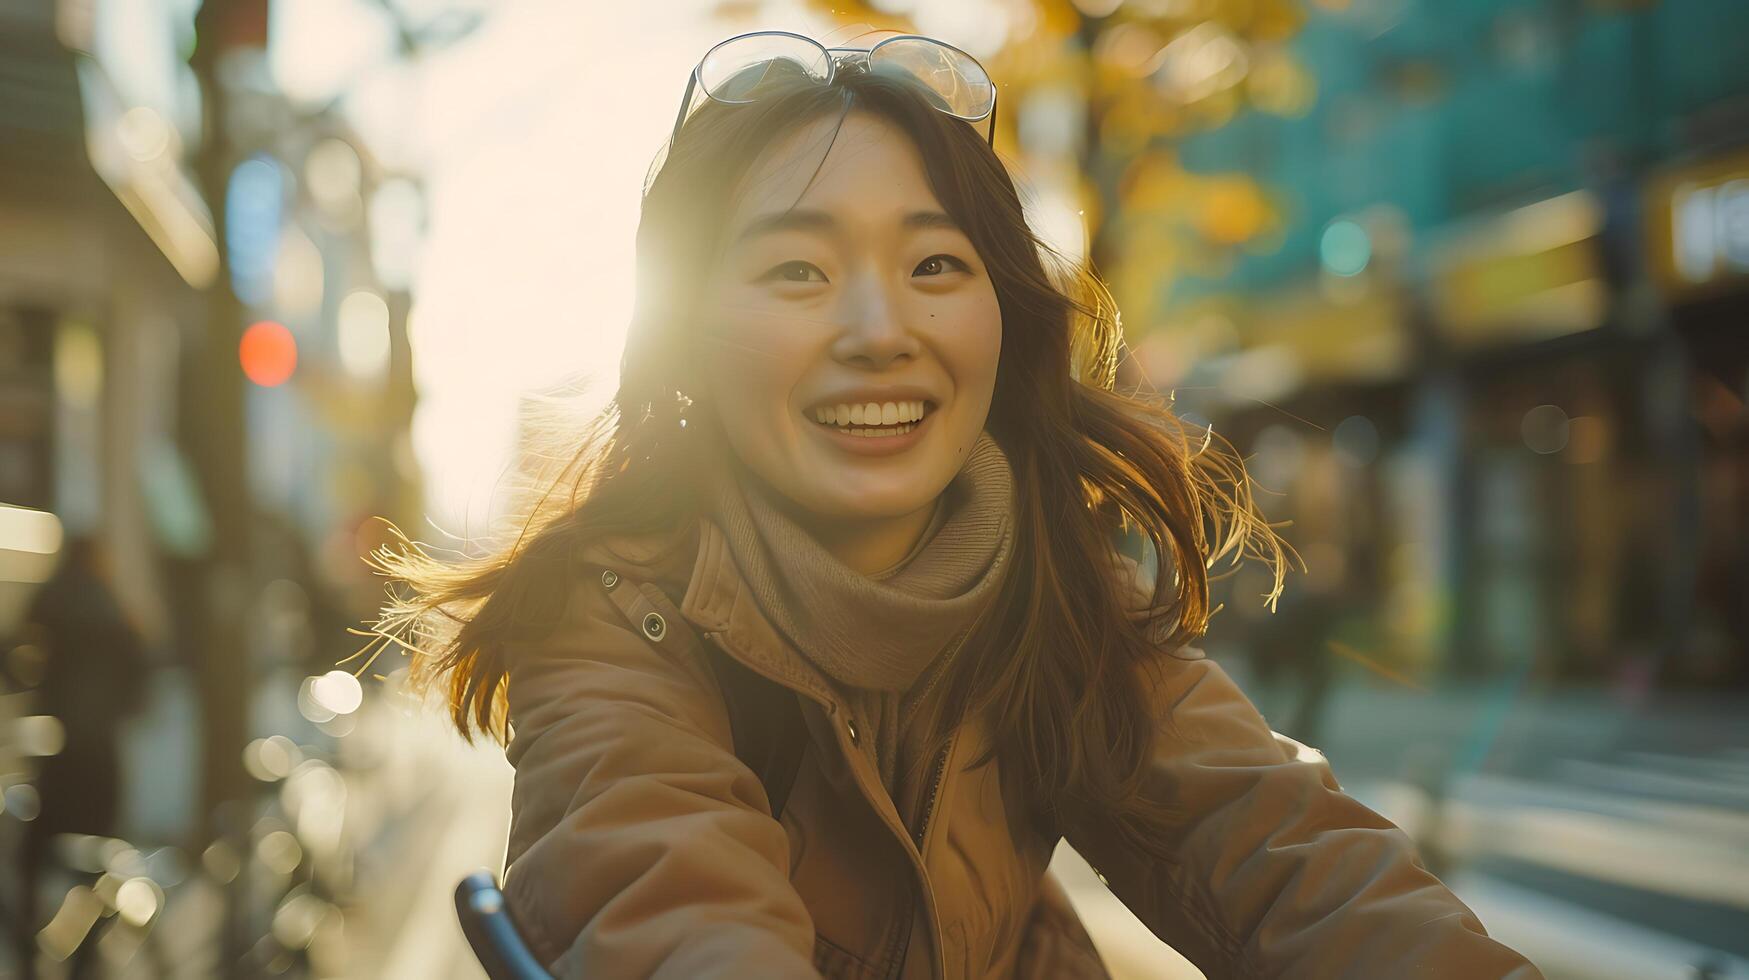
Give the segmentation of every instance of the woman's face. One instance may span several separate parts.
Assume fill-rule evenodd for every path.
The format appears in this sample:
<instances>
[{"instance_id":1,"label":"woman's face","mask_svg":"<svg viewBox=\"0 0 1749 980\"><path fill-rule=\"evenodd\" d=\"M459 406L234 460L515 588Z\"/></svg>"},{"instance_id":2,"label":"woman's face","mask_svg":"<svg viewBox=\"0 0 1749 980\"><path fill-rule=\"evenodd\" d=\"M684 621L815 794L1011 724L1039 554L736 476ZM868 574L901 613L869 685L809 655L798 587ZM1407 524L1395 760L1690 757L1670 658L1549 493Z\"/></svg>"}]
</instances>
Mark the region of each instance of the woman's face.
<instances>
[{"instance_id":1,"label":"woman's face","mask_svg":"<svg viewBox=\"0 0 1749 980\"><path fill-rule=\"evenodd\" d=\"M710 281L698 326L703 390L739 460L808 515L835 520L876 520L906 516L931 506L958 472L988 418L1003 332L996 294L980 257L932 192L916 148L903 132L875 115L851 113L833 138L834 118L804 127L766 153L750 172L728 221L725 251ZM819 149L833 141L822 162Z\"/></svg>"}]
</instances>

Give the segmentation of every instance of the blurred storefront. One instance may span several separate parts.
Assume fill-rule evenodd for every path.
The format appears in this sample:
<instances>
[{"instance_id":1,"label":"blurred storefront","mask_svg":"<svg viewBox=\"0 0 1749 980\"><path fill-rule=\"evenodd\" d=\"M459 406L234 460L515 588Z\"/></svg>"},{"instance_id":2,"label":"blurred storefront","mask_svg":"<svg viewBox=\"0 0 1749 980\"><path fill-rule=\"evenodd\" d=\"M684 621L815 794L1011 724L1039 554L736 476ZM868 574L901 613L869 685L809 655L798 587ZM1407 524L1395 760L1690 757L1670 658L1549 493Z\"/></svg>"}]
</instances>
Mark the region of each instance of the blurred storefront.
<instances>
[{"instance_id":1,"label":"blurred storefront","mask_svg":"<svg viewBox=\"0 0 1749 980\"><path fill-rule=\"evenodd\" d=\"M345 629L369 614L369 574L361 559L385 516L405 521L420 508L407 434L413 397L405 329L411 264L424 221L419 183L377 165L362 141L333 111L290 104L266 76L267 3L176 3L61 2L9 6L0 17L0 601L1 848L8 854L0 894L10 935L0 972L29 963L148 962L159 972L180 955L194 965L247 964L248 972L330 971L342 943L331 909L350 895L354 841L400 804L339 824L349 766L369 761L378 737L345 756L339 742L358 726L360 683L337 665L360 644ZM24 621L28 604L77 538L101 547L106 581L147 652L143 684L99 673L87 685L128 684L129 714L109 721L121 755L120 809L108 841L62 833L44 846L31 828L55 803L31 784L78 737L75 718L50 716L43 683L52 640ZM26 846L35 872L19 880L12 858Z\"/></svg>"},{"instance_id":2,"label":"blurred storefront","mask_svg":"<svg viewBox=\"0 0 1749 980\"><path fill-rule=\"evenodd\" d=\"M1353 465L1340 494L1368 519L1313 547L1312 579L1363 570L1359 591L1373 602L1347 618L1379 665L1425 679L1534 673L1548 681L1706 686L1749 682L1749 656L1730 620L1743 605L1742 493L1722 486L1732 464L1708 461L1740 438L1707 427L1741 428L1743 307L1734 280L1734 178L1749 74L1705 40L1744 31L1743 13L1703 3L1667 3L1565 8L1470 4L1387 16L1373 5L1319 4L1292 45L1319 83L1318 106L1295 120L1254 112L1183 142L1178 152L1192 172L1251 174L1265 184L1283 220L1267 241L1234 250L1223 273L1174 276L1161 322L1137 342L1140 367L1242 447L1256 446L1264 474L1311 481L1319 467L1275 464L1300 441L1326 446ZM1293 481L1276 487L1301 531L1326 502Z\"/></svg>"},{"instance_id":3,"label":"blurred storefront","mask_svg":"<svg viewBox=\"0 0 1749 980\"><path fill-rule=\"evenodd\" d=\"M1749 676L1749 663L1741 646L1749 631L1749 495L1749 425L1744 424L1744 399L1749 396L1749 343L1742 334L1749 321L1749 150L1739 149L1661 168L1651 179L1645 198L1646 244L1653 276L1668 304L1666 316L1687 353L1692 373L1687 409L1695 422L1686 439L1692 482L1687 489L1696 555L1689 582L1696 633L1692 636L1693 652L1683 663L1686 676L1699 683L1743 683Z\"/></svg>"},{"instance_id":4,"label":"blurred storefront","mask_svg":"<svg viewBox=\"0 0 1749 980\"><path fill-rule=\"evenodd\" d=\"M1749 68L1716 39L1749 34L1749 9L1673 0L1657 3L1552 5L1318 3L1290 46L1318 84L1317 104L1296 118L1250 111L1165 149L1199 181L1255 179L1274 217L1241 241L1158 269L1158 317L1137 330L1132 378L1148 378L1249 455L1268 510L1307 561L1274 615L1259 603L1269 583L1243 571L1227 580L1209 646L1249 666L1272 724L1328 750L1345 782L1412 829L1494 925L1502 918L1551 975L1630 977L1674 969L1728 971L1744 957L1741 890L1713 888L1711 868L1739 866L1749 674L1745 453L1749 299L1744 290L1743 179ZM1683 857L1668 848L1681 827Z\"/></svg>"},{"instance_id":5,"label":"blurred storefront","mask_svg":"<svg viewBox=\"0 0 1749 980\"><path fill-rule=\"evenodd\" d=\"M118 583L133 614L160 636L168 627L167 601L152 566L161 538L154 508L199 516L199 503L186 497L187 468L163 435L170 421L179 323L200 310L197 288L209 281L216 266L210 237L201 230L203 214L184 171L155 165L151 143L172 138L154 107L123 122L107 76L79 75L79 63L58 41L54 7L29 4L6 13L7 90L0 100L0 166L8 175L0 190L0 330L4 331L7 411L0 500L55 513L68 534L102 532L118 567ZM135 72L131 97L143 105L159 103L147 72ZM179 234L180 271L152 237ZM7 616L0 627L16 627L16 618Z\"/></svg>"}]
</instances>

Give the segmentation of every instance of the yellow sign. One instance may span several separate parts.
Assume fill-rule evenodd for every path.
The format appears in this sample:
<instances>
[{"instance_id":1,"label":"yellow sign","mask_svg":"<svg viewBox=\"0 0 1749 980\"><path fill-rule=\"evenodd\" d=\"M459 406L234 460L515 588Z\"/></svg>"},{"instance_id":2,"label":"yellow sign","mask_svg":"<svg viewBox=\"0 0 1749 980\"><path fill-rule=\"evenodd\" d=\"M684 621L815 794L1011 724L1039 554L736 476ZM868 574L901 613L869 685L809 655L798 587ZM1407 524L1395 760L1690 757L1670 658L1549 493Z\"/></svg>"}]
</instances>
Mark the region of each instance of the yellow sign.
<instances>
[{"instance_id":1,"label":"yellow sign","mask_svg":"<svg viewBox=\"0 0 1749 980\"><path fill-rule=\"evenodd\" d=\"M1602 278L1597 237L1603 222L1603 206L1590 192L1578 191L1468 222L1439 247L1430 298L1439 327L1456 347L1481 347L1581 332L1602 323L1608 295Z\"/></svg>"}]
</instances>

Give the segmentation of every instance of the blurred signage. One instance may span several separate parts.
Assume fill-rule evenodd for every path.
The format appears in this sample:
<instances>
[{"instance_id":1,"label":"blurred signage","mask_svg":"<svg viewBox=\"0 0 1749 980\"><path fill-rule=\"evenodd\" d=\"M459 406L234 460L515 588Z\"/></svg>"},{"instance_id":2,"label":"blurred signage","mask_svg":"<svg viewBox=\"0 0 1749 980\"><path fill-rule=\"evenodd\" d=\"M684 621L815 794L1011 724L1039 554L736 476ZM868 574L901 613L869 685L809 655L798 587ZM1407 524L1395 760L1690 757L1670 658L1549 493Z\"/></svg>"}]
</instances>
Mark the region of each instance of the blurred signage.
<instances>
[{"instance_id":1,"label":"blurred signage","mask_svg":"<svg viewBox=\"0 0 1749 980\"><path fill-rule=\"evenodd\" d=\"M1647 230L1654 273L1667 291L1678 296L1695 295L1743 285L1749 278L1749 152L1667 172L1655 180L1650 188L1647 211Z\"/></svg>"},{"instance_id":2,"label":"blurred signage","mask_svg":"<svg viewBox=\"0 0 1749 980\"><path fill-rule=\"evenodd\" d=\"M68 49L88 58L122 112L135 107L146 107L173 130L171 137L180 145L196 145L201 135L201 107L192 73L186 61L186 51L195 41L194 15L198 4L192 0L162 0L144 3L121 0L56 0L56 36Z\"/></svg>"},{"instance_id":3,"label":"blurred signage","mask_svg":"<svg viewBox=\"0 0 1749 980\"><path fill-rule=\"evenodd\" d=\"M74 53L85 124L86 147L94 169L187 282L198 289L211 284L219 265L210 211L194 183L186 163L187 150L205 138L198 84L185 59L185 51L195 43L194 18L198 3L188 0L147 3L113 0L60 0L56 6L57 37Z\"/></svg>"},{"instance_id":4,"label":"blurred signage","mask_svg":"<svg viewBox=\"0 0 1749 980\"><path fill-rule=\"evenodd\" d=\"M1602 204L1591 194L1580 190L1466 224L1439 249L1430 293L1438 327L1456 347L1473 347L1525 341L1579 332L1601 324L1608 296L1602 273L1598 240L1603 221Z\"/></svg>"},{"instance_id":5,"label":"blurred signage","mask_svg":"<svg viewBox=\"0 0 1749 980\"><path fill-rule=\"evenodd\" d=\"M1303 383L1380 382L1400 377L1406 370L1410 353L1409 338L1403 327L1407 316L1395 291L1371 289L1336 302L1314 289L1295 290L1254 310L1246 319L1245 340L1249 348L1278 350L1290 355L1296 377Z\"/></svg>"}]
</instances>

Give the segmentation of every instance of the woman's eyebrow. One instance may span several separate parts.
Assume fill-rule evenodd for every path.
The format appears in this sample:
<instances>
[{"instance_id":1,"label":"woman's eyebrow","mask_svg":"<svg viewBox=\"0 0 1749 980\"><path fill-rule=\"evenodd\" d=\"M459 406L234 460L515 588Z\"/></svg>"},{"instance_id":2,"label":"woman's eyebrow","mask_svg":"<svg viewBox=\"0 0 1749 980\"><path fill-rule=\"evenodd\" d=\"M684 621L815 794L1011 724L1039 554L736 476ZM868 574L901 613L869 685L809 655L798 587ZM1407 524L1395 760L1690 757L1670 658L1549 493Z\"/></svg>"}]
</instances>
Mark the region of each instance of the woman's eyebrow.
<instances>
[{"instance_id":1,"label":"woman's eyebrow","mask_svg":"<svg viewBox=\"0 0 1749 980\"><path fill-rule=\"evenodd\" d=\"M751 219L734 238L739 244L765 235L789 231L801 231L821 233L835 233L839 227L837 219L828 212L810 208L794 208L766 214ZM934 210L921 210L908 213L900 222L908 230L936 229L961 230L958 222L945 212Z\"/></svg>"},{"instance_id":2,"label":"woman's eyebrow","mask_svg":"<svg viewBox=\"0 0 1749 980\"><path fill-rule=\"evenodd\" d=\"M907 215L902 222L905 227L912 229L940 228L957 231L961 230L959 224L952 216L940 211L916 211Z\"/></svg>"},{"instance_id":3,"label":"woman's eyebrow","mask_svg":"<svg viewBox=\"0 0 1749 980\"><path fill-rule=\"evenodd\" d=\"M736 242L744 242L764 235L787 231L831 232L837 228L836 218L826 212L814 209L793 208L788 210L759 216L749 221L736 236Z\"/></svg>"}]
</instances>

